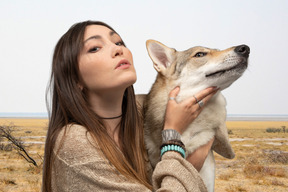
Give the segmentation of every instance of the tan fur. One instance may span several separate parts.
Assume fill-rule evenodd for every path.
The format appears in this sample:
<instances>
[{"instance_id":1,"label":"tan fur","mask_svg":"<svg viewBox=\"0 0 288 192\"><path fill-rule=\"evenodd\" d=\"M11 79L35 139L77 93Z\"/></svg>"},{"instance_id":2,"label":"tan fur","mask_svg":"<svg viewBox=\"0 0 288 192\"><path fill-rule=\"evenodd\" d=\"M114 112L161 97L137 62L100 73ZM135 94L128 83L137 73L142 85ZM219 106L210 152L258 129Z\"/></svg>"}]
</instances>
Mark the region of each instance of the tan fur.
<instances>
[{"instance_id":1,"label":"tan fur","mask_svg":"<svg viewBox=\"0 0 288 192\"><path fill-rule=\"evenodd\" d=\"M227 49L222 51L198 46L179 52L174 49L168 47L159 42L152 40L148 40L146 44L149 55L153 61L154 67L158 72L156 80L147 96L144 95L138 96L143 104L144 116L145 143L148 150L149 158L153 168L160 159L160 147L162 143L161 132L163 128L165 112L168 99L168 95L173 88L180 85L180 92L175 101L180 102L185 99L192 96L205 88L212 86L217 86L222 90L228 87L243 74L247 66L247 59L249 55L249 47L246 48L248 53L240 55L240 46ZM211 149L226 158L234 158L234 153L229 142L226 125L226 102L224 97L219 91L206 105L202 112L193 122L182 135L181 139L185 145L187 150L187 155L191 153L196 149L206 143L215 136L215 140ZM230 69L237 66L237 69L228 71L222 74L218 73L214 75L206 76L212 74L218 71ZM206 55L202 57L194 57L198 52L204 52ZM213 155L212 161L215 160Z\"/></svg>"}]
</instances>

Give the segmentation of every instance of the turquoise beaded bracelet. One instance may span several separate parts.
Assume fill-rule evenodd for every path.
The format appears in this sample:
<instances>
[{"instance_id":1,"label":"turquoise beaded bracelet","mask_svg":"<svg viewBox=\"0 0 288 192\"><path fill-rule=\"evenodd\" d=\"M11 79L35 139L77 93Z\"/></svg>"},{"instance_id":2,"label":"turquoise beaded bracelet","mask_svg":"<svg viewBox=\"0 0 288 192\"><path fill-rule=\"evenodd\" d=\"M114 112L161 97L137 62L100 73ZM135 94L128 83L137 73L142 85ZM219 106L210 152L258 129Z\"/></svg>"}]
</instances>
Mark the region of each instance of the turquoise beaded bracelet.
<instances>
[{"instance_id":1,"label":"turquoise beaded bracelet","mask_svg":"<svg viewBox=\"0 0 288 192\"><path fill-rule=\"evenodd\" d=\"M161 158L165 152L170 151L175 151L181 154L182 157L185 158L185 150L181 147L177 145L166 145L162 147L161 150Z\"/></svg>"}]
</instances>

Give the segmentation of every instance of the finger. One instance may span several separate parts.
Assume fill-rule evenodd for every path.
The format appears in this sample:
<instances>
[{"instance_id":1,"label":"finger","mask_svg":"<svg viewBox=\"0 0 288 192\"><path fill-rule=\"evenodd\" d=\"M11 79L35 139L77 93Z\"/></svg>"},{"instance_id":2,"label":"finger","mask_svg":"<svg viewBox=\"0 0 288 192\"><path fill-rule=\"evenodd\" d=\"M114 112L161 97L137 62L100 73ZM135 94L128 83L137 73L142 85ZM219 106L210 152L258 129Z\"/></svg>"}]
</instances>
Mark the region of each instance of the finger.
<instances>
[{"instance_id":1,"label":"finger","mask_svg":"<svg viewBox=\"0 0 288 192\"><path fill-rule=\"evenodd\" d=\"M214 87L210 87L208 88L207 88L201 91L194 95L198 100L198 101L202 100L208 96L210 96L210 94L214 94L212 96L218 91L218 88Z\"/></svg>"},{"instance_id":2,"label":"finger","mask_svg":"<svg viewBox=\"0 0 288 192\"><path fill-rule=\"evenodd\" d=\"M217 90L213 92L201 100L204 102L204 104L208 102L217 92Z\"/></svg>"},{"instance_id":3,"label":"finger","mask_svg":"<svg viewBox=\"0 0 288 192\"><path fill-rule=\"evenodd\" d=\"M211 87L207 88L201 91L189 98L181 102L184 103L185 103L192 106L196 104L204 98L206 97L215 91L219 90L215 87Z\"/></svg>"},{"instance_id":4,"label":"finger","mask_svg":"<svg viewBox=\"0 0 288 192\"><path fill-rule=\"evenodd\" d=\"M174 100L177 96L180 90L180 87L177 87L173 89L169 94L169 98L175 98L173 99L168 99L170 100Z\"/></svg>"},{"instance_id":5,"label":"finger","mask_svg":"<svg viewBox=\"0 0 288 192\"><path fill-rule=\"evenodd\" d=\"M210 149L215 139L215 137L213 137L208 143L208 144L210 147Z\"/></svg>"},{"instance_id":6,"label":"finger","mask_svg":"<svg viewBox=\"0 0 288 192\"><path fill-rule=\"evenodd\" d=\"M198 105L200 109L204 107L212 97L216 94L218 90L215 90L215 91L211 93L207 96L203 98L203 99L198 102Z\"/></svg>"}]
</instances>

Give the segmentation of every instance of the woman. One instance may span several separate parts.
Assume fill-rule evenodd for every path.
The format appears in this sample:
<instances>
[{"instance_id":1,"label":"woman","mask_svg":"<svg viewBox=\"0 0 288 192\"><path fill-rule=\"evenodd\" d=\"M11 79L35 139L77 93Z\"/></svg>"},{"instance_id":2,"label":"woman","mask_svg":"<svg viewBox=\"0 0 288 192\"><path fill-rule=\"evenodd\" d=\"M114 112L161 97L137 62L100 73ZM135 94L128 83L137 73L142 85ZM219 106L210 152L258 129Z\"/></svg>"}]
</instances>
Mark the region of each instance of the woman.
<instances>
[{"instance_id":1,"label":"woman","mask_svg":"<svg viewBox=\"0 0 288 192\"><path fill-rule=\"evenodd\" d=\"M137 81L131 53L117 33L110 26L101 22L87 21L73 25L59 40L54 51L50 86L52 93L52 105L45 149L42 191L137 191L166 190L183 189L187 190L187 186L181 183L177 177L184 173L177 171L175 178L168 175L169 171L173 174L179 169L184 171L192 181L192 188L205 191L203 183L193 166L200 169L213 141L187 158L191 163L182 158L180 154L174 151L168 151L162 156L162 160L153 172L153 188L150 181L149 168L143 136L143 125L140 110L136 103L133 85ZM201 110L196 102L194 97L179 103L173 100L168 101L164 130L172 129L182 133L191 122L197 117ZM206 103L217 91L213 88L207 88L195 96ZM179 88L175 88L168 96L176 98ZM178 167L172 166L174 162L179 163ZM171 169L162 168L170 165Z\"/></svg>"}]
</instances>

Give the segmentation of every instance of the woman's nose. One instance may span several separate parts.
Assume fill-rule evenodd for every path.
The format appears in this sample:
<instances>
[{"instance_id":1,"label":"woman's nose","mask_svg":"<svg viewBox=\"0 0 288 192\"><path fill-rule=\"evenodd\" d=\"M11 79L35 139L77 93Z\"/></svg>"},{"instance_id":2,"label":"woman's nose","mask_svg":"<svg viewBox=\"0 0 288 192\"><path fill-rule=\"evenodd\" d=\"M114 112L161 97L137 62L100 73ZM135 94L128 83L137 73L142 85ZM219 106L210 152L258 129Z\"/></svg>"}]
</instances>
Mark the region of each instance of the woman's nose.
<instances>
[{"instance_id":1,"label":"woman's nose","mask_svg":"<svg viewBox=\"0 0 288 192\"><path fill-rule=\"evenodd\" d=\"M114 46L112 46L112 57L115 57L123 54L123 46L119 46L114 44Z\"/></svg>"}]
</instances>

